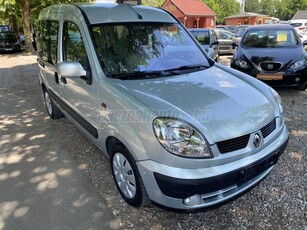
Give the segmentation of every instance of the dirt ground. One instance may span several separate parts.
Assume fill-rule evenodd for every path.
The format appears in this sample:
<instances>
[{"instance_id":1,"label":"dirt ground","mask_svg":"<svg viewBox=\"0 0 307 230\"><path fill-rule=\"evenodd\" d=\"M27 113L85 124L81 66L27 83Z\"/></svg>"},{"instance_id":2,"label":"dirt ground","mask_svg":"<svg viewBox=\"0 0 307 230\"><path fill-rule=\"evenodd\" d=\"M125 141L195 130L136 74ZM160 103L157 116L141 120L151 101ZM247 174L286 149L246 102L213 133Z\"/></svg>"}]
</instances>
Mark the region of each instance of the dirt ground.
<instances>
[{"instance_id":1,"label":"dirt ground","mask_svg":"<svg viewBox=\"0 0 307 230\"><path fill-rule=\"evenodd\" d=\"M46 155L46 167L53 162L52 159L61 158L61 153L65 153L63 161L73 162L84 176L83 184L88 183L92 185L84 188L84 193L91 191L90 199L107 205L107 209L98 209L97 213L112 213L123 229L151 229L155 230L170 229L280 229L302 230L307 228L306 220L307 216L306 205L307 165L306 161L307 143L307 91L303 92L289 89L282 89L278 90L283 100L286 119L290 134L290 140L287 148L272 172L262 183L246 194L232 202L210 211L195 213L179 213L167 211L153 205L139 209L135 209L124 202L117 191L111 173L109 160L103 153L92 144L66 119L55 121L48 118L42 101L41 92L37 79L38 69L35 56L20 54L8 54L0 56L0 100L1 104L0 125L1 136L0 143L0 189L6 180L20 176L17 171L7 172L3 164L10 162L18 167L20 155L32 154L38 152ZM15 221L21 221L27 217L29 221L38 221L36 216L27 216L26 204L18 209L4 207L0 198L0 230L2 223L7 224L10 217L15 216ZM48 222L44 229L97 229L88 225L75 228L69 226L70 222L60 223L57 227L48 226ZM43 191L52 190L56 183L51 177L41 184ZM65 174L65 166L59 167L48 173ZM41 218L58 218L63 212L54 212ZM3 157L3 153L8 153L13 150L18 152L9 160ZM53 203L64 209L56 197L59 192L52 195ZM78 210L72 210L71 216L76 211L81 218L89 215ZM91 221L103 221L100 215L93 215ZM7 190L17 190L21 188L11 184ZM42 178L31 179L22 183L34 183ZM14 123L14 130L10 129L9 134L4 130ZM230 58L225 56L222 64L227 65ZM2 110L6 105L11 110L10 114ZM27 132L35 132L38 134L30 137ZM41 145L44 145L45 153L40 151ZM112 222L109 227L117 226ZM83 201L81 195L79 206ZM12 145L15 141L20 145ZM7 69L4 76L3 69ZM32 169L38 171L45 169ZM35 143L40 139L40 144ZM29 156L26 160L31 161Z\"/></svg>"}]
</instances>

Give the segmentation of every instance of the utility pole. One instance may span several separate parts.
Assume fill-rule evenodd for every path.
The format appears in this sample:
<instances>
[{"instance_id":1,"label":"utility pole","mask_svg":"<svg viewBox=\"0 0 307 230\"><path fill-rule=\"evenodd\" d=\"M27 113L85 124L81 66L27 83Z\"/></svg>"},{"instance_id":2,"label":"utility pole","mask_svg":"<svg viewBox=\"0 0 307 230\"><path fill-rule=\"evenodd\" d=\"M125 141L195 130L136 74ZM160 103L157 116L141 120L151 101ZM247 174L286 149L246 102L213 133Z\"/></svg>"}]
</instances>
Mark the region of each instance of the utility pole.
<instances>
[{"instance_id":1,"label":"utility pole","mask_svg":"<svg viewBox=\"0 0 307 230\"><path fill-rule=\"evenodd\" d=\"M241 12L245 12L245 0L241 0L240 5L240 10Z\"/></svg>"}]
</instances>

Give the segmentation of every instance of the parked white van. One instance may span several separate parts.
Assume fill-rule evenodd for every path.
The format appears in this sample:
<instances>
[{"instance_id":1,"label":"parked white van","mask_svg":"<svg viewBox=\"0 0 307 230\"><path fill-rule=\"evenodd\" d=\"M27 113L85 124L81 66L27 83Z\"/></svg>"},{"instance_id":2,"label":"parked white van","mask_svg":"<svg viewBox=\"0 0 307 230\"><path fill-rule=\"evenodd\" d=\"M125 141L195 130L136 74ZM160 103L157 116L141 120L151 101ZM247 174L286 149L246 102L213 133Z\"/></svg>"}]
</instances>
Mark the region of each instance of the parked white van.
<instances>
[{"instance_id":1,"label":"parked white van","mask_svg":"<svg viewBox=\"0 0 307 230\"><path fill-rule=\"evenodd\" d=\"M49 116L54 120L64 116L74 124L109 157L116 186L124 200L136 207L144 206L152 201L167 207L179 209L198 209L217 205L233 199L247 191L264 179L271 171L284 151L288 141L288 132L285 124L281 99L275 90L254 78L213 61L201 46L177 19L164 10L142 6L130 6L125 4L107 3L99 4L87 4L55 5L42 10L39 17L38 42L38 63L40 67L39 78Z\"/></svg>"},{"instance_id":2,"label":"parked white van","mask_svg":"<svg viewBox=\"0 0 307 230\"><path fill-rule=\"evenodd\" d=\"M307 32L307 20L303 19L298 19L294 20L290 20L289 23L291 25L295 28L298 32L305 33Z\"/></svg>"}]
</instances>

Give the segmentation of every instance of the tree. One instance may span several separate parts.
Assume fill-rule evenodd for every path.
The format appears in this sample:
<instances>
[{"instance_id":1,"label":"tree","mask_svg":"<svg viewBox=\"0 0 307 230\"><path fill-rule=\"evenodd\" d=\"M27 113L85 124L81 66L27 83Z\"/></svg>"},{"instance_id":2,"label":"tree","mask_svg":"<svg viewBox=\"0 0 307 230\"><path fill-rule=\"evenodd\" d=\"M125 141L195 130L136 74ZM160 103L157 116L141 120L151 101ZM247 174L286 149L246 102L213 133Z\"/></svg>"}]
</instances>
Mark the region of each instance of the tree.
<instances>
[{"instance_id":1,"label":"tree","mask_svg":"<svg viewBox=\"0 0 307 230\"><path fill-rule=\"evenodd\" d=\"M260 7L260 3L259 0L245 0L245 7L244 11L247 12L260 13L261 9Z\"/></svg>"},{"instance_id":2,"label":"tree","mask_svg":"<svg viewBox=\"0 0 307 230\"><path fill-rule=\"evenodd\" d=\"M282 20L290 20L298 10L306 10L307 8L307 0L279 0L281 1L276 1L276 10L274 16Z\"/></svg>"},{"instance_id":3,"label":"tree","mask_svg":"<svg viewBox=\"0 0 307 230\"><path fill-rule=\"evenodd\" d=\"M225 17L236 14L240 12L240 4L235 0L201 0L205 3L216 13L216 22L219 23L224 23L225 21Z\"/></svg>"},{"instance_id":4,"label":"tree","mask_svg":"<svg viewBox=\"0 0 307 230\"><path fill-rule=\"evenodd\" d=\"M156 7L161 7L165 1L166 0L142 0L141 4L142 3L144 5L146 5Z\"/></svg>"},{"instance_id":5,"label":"tree","mask_svg":"<svg viewBox=\"0 0 307 230\"><path fill-rule=\"evenodd\" d=\"M18 34L18 28L21 27L23 28L23 32L25 36L25 52L34 52L31 39L31 21L34 25L41 9L42 9L53 4L62 3L85 2L90 2L93 0L60 0L62 1L56 0L0 0L0 10L1 14L0 19L8 23L12 26L15 33Z\"/></svg>"},{"instance_id":6,"label":"tree","mask_svg":"<svg viewBox=\"0 0 307 230\"><path fill-rule=\"evenodd\" d=\"M274 13L276 9L276 7L275 0L262 0L260 3L260 9L261 9L259 13L263 14L264 15L272 16Z\"/></svg>"}]
</instances>

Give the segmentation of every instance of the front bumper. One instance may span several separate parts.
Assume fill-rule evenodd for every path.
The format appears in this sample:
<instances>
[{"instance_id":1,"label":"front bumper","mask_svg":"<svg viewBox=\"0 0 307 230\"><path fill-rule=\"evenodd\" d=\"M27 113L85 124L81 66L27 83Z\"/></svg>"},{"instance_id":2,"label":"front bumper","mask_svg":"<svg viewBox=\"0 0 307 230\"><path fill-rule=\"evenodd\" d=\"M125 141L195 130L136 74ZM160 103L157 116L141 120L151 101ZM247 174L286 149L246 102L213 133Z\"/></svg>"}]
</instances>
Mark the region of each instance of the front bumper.
<instances>
[{"instance_id":1,"label":"front bumper","mask_svg":"<svg viewBox=\"0 0 307 230\"><path fill-rule=\"evenodd\" d=\"M10 52L17 51L21 51L21 47L19 46L8 46L4 47L0 47L0 52Z\"/></svg>"},{"instance_id":2,"label":"front bumper","mask_svg":"<svg viewBox=\"0 0 307 230\"><path fill-rule=\"evenodd\" d=\"M276 87L295 87L300 86L307 82L307 68L304 69L302 69L295 71L291 71L289 70L277 72L276 74L282 74L284 79L280 80L260 80L271 86ZM258 73L259 74L273 74L275 73L261 72L255 68L251 69L246 69L240 68L233 63L231 63L231 68L233 68L245 73L256 78Z\"/></svg>"},{"instance_id":3,"label":"front bumper","mask_svg":"<svg viewBox=\"0 0 307 230\"><path fill-rule=\"evenodd\" d=\"M274 142L259 152L250 156L231 163L209 168L187 169L176 168L164 165L157 162L147 161L137 162L137 164L150 199L159 204L170 208L190 210L210 207L221 204L233 199L238 196L247 191L262 181L270 172L277 162L279 157L285 150L288 140L288 132L286 126L284 126L282 133ZM184 199L195 195L201 195L201 202L197 204L189 206L184 204ZM209 173L211 176L207 177Z\"/></svg>"}]
</instances>

